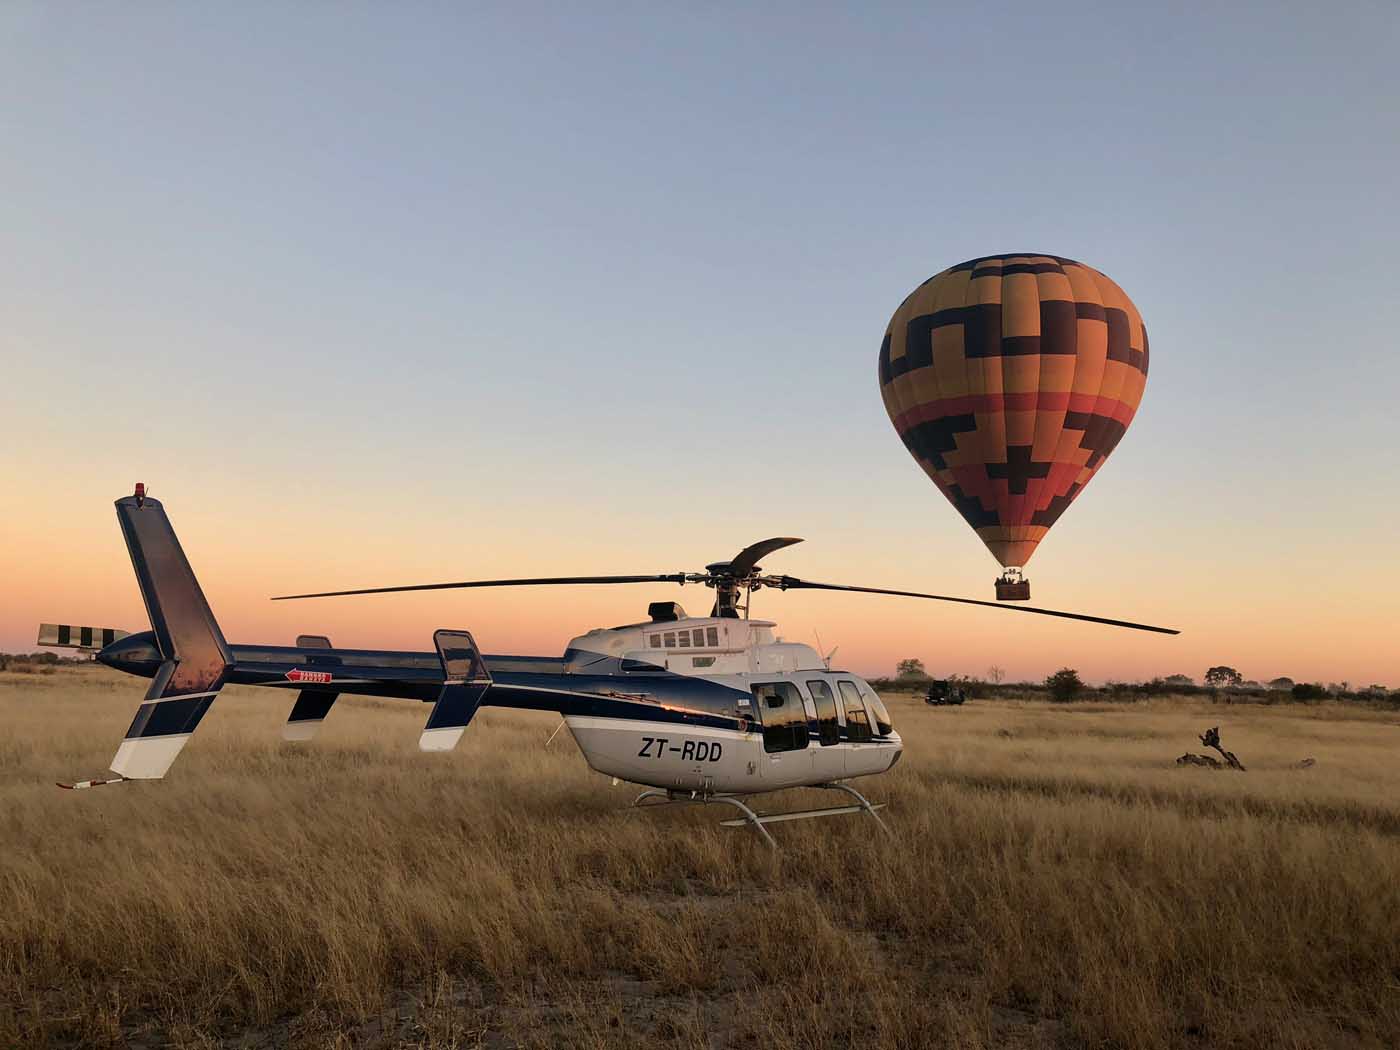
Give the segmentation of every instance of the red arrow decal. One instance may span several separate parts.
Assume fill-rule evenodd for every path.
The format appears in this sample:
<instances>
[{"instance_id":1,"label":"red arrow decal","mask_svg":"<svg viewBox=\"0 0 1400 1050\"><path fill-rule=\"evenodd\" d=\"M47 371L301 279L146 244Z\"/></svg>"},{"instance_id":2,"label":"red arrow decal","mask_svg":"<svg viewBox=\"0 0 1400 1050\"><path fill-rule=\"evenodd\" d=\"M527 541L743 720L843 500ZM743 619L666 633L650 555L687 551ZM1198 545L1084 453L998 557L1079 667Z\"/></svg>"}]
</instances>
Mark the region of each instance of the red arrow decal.
<instances>
[{"instance_id":1,"label":"red arrow decal","mask_svg":"<svg viewBox=\"0 0 1400 1050\"><path fill-rule=\"evenodd\" d=\"M332 674L328 672L310 671L294 669L286 672L285 677L290 681L298 683L314 683L325 684L332 682Z\"/></svg>"}]
</instances>

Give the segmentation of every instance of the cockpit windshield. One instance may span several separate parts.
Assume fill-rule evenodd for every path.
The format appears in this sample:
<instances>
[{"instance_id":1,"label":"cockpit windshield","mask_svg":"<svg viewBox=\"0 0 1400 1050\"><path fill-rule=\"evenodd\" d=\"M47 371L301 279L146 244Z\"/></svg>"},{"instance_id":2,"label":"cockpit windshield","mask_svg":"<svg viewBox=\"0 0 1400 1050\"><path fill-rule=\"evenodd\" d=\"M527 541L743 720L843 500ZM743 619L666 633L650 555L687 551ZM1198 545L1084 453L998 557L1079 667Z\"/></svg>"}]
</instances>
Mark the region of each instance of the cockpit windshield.
<instances>
[{"instance_id":1,"label":"cockpit windshield","mask_svg":"<svg viewBox=\"0 0 1400 1050\"><path fill-rule=\"evenodd\" d=\"M873 734L870 719L859 691L853 681L842 679L837 682L844 710L846 739L853 743L867 742L871 739Z\"/></svg>"},{"instance_id":2,"label":"cockpit windshield","mask_svg":"<svg viewBox=\"0 0 1400 1050\"><path fill-rule=\"evenodd\" d=\"M877 735L884 736L889 735L893 729L891 716L876 692L865 683L861 682L859 688L868 710L875 721Z\"/></svg>"}]
</instances>

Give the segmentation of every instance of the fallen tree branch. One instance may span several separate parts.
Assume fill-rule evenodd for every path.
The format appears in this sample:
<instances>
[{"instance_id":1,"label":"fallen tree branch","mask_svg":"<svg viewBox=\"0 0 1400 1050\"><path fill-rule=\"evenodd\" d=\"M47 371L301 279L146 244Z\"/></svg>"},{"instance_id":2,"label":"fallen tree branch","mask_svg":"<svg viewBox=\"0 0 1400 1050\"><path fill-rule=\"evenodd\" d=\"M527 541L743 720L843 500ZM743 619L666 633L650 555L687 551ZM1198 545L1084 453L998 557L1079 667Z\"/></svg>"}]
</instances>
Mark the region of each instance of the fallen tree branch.
<instances>
[{"instance_id":1,"label":"fallen tree branch","mask_svg":"<svg viewBox=\"0 0 1400 1050\"><path fill-rule=\"evenodd\" d=\"M1223 749L1221 745L1218 727L1212 727L1199 737L1202 744L1215 750L1223 757L1230 768L1245 772L1245 768L1239 761L1233 753Z\"/></svg>"},{"instance_id":2,"label":"fallen tree branch","mask_svg":"<svg viewBox=\"0 0 1400 1050\"><path fill-rule=\"evenodd\" d=\"M1224 750L1220 742L1219 727L1212 727L1200 736L1201 743L1205 746L1213 749L1221 755L1224 761L1205 755L1185 753L1175 761L1178 766L1194 766L1215 769L1231 769L1245 772L1245 767L1232 752Z\"/></svg>"},{"instance_id":3,"label":"fallen tree branch","mask_svg":"<svg viewBox=\"0 0 1400 1050\"><path fill-rule=\"evenodd\" d=\"M1189 753L1185 753L1176 760L1176 765L1191 765L1217 769L1223 768L1219 761L1209 756L1199 755Z\"/></svg>"}]
</instances>

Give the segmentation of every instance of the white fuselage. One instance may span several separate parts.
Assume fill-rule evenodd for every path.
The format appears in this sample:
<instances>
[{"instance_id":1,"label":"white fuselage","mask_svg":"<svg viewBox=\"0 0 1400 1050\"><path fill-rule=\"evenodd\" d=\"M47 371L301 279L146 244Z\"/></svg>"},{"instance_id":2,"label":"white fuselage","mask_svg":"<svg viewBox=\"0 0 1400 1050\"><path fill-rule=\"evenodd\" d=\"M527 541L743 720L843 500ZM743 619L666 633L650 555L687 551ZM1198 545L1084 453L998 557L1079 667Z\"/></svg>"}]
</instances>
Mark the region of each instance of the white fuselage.
<instances>
[{"instance_id":1,"label":"white fuselage","mask_svg":"<svg viewBox=\"0 0 1400 1050\"><path fill-rule=\"evenodd\" d=\"M571 641L569 649L585 665L591 657L617 662L625 682L634 673L637 694L646 695L658 672L710 681L733 689L735 718L684 720L685 711L665 699L664 689L657 687L657 718L568 715L564 718L590 766L598 772L640 785L686 792L748 794L886 772L899 758L903 745L869 684L854 674L831 671L812 647L774 639L771 622L735 619L685 618L681 620L590 632ZM786 718L790 732L775 740L775 722ZM876 706L885 722L876 726ZM769 694L780 703L773 711ZM860 730L862 717L871 730Z\"/></svg>"}]
</instances>

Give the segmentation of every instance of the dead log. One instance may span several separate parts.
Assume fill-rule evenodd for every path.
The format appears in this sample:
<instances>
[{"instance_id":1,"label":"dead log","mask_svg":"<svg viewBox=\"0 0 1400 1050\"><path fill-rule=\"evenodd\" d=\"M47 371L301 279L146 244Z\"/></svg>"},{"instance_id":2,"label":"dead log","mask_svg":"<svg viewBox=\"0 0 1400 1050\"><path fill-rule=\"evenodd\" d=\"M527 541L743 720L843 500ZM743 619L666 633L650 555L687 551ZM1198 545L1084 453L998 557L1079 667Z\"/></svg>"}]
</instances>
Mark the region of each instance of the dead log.
<instances>
[{"instance_id":1,"label":"dead log","mask_svg":"<svg viewBox=\"0 0 1400 1050\"><path fill-rule=\"evenodd\" d=\"M1212 727L1200 736L1201 744L1217 751L1223 757L1230 768L1240 771L1246 771L1244 767L1233 753L1223 749L1220 742L1219 727Z\"/></svg>"},{"instance_id":2,"label":"dead log","mask_svg":"<svg viewBox=\"0 0 1400 1050\"><path fill-rule=\"evenodd\" d=\"M1219 761L1209 756L1199 755L1189 753L1185 753L1176 760L1176 764L1180 766L1188 765L1199 766L1216 769L1223 768Z\"/></svg>"}]
</instances>

